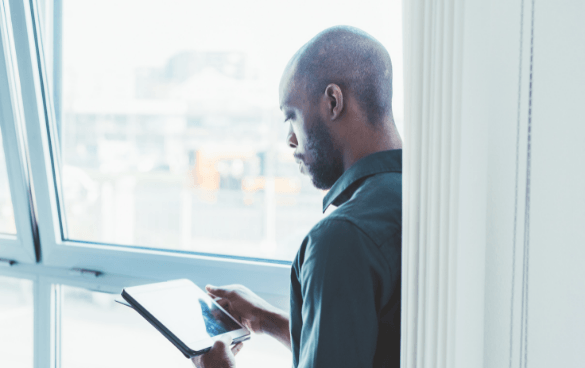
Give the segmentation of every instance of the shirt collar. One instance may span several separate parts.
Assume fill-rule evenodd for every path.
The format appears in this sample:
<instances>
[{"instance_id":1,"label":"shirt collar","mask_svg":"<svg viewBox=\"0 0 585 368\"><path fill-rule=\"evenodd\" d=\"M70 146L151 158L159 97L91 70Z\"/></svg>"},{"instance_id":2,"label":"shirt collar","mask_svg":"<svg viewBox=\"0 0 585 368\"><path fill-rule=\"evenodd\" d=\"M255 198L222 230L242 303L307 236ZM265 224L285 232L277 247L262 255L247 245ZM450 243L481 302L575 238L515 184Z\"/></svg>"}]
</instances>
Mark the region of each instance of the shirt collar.
<instances>
[{"instance_id":1,"label":"shirt collar","mask_svg":"<svg viewBox=\"0 0 585 368\"><path fill-rule=\"evenodd\" d=\"M335 183L323 199L323 213L331 204L339 206L348 200L359 186L358 181L372 175L388 172L402 172L402 149L381 151L369 155L359 160L355 163L346 171L342 175Z\"/></svg>"}]
</instances>

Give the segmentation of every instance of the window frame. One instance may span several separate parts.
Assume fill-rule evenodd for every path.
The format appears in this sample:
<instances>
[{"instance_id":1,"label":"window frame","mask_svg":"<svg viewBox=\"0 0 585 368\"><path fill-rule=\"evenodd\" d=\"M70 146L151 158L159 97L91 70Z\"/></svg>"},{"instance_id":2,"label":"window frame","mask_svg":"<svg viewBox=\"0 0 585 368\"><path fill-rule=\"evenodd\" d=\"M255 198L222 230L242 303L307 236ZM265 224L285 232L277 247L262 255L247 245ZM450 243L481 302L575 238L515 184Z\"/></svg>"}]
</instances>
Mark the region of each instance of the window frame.
<instances>
[{"instance_id":1,"label":"window frame","mask_svg":"<svg viewBox=\"0 0 585 368\"><path fill-rule=\"evenodd\" d=\"M23 263L33 263L37 262L36 221L32 205L32 193L30 183L26 142L23 137L23 113L22 102L20 98L20 86L15 55L9 2L1 2L0 7L0 80L4 81L0 86L0 123L10 192L15 220L16 234L0 234L0 258Z\"/></svg>"}]
</instances>

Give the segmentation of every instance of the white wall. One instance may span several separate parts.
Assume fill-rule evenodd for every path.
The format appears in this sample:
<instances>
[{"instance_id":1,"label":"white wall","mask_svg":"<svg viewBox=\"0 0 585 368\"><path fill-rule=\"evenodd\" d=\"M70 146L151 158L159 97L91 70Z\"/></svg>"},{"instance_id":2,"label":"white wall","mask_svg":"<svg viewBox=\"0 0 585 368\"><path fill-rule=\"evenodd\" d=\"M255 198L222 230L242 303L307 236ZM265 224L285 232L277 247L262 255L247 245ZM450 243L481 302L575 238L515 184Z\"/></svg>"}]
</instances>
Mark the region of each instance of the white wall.
<instances>
[{"instance_id":1,"label":"white wall","mask_svg":"<svg viewBox=\"0 0 585 368\"><path fill-rule=\"evenodd\" d=\"M484 367L509 367L512 350L511 367L581 367L585 365L585 271L583 264L585 257L585 116L582 109L585 104L585 3L581 0L535 0L534 11L532 98L532 145L528 252L525 258L524 247L528 110L532 1L524 0L521 98L518 104L521 0L494 0L489 11L490 27L489 48L490 52L486 83L489 91L489 127L485 296L485 318ZM517 123L518 106L520 110L519 164L515 263L513 268L513 245L516 177ZM522 310L522 286L528 289L526 308ZM526 322L527 337L523 338L521 330L523 315ZM527 263L528 269L523 283L523 267ZM514 294L512 310L512 280L514 276ZM526 354L527 362L520 360Z\"/></svg>"}]
</instances>

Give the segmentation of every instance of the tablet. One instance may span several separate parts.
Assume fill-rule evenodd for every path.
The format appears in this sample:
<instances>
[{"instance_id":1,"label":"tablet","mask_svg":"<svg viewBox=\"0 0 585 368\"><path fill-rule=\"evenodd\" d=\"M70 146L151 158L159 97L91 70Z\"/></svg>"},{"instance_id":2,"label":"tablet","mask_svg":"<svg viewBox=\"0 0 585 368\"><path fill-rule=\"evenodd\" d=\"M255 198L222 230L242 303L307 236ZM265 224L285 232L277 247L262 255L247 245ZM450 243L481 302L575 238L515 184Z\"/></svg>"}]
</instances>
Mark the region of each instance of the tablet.
<instances>
[{"instance_id":1,"label":"tablet","mask_svg":"<svg viewBox=\"0 0 585 368\"><path fill-rule=\"evenodd\" d=\"M225 334L231 335L234 344L250 338L250 331L237 321L202 290L189 280L184 279L124 288L121 295L126 302L166 337L188 358L203 354L209 350L216 340Z\"/></svg>"}]
</instances>

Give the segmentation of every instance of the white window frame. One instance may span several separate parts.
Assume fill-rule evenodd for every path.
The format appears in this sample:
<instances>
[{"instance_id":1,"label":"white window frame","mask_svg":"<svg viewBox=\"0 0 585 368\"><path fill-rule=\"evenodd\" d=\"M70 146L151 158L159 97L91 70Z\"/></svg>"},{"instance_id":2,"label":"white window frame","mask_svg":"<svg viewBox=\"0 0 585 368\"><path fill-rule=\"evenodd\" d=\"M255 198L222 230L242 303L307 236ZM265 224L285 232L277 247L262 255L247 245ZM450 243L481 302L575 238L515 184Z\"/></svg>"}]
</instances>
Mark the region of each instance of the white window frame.
<instances>
[{"instance_id":1,"label":"white window frame","mask_svg":"<svg viewBox=\"0 0 585 368\"><path fill-rule=\"evenodd\" d=\"M59 164L53 167L52 157L59 162L58 152L52 149L49 137L55 137L54 114L47 85L47 77L43 60L42 39L40 32L37 1L31 0L10 0L13 33L24 112L31 171L33 180L41 248L40 262L46 266L66 269L80 268L98 271L105 275L154 280L163 280L186 277L201 285L207 283L220 284L240 283L246 285L256 292L278 296L289 296L290 262L248 259L241 257L220 256L173 251L166 251L135 247L64 240L61 231L61 211L57 193Z\"/></svg>"},{"instance_id":2,"label":"white window frame","mask_svg":"<svg viewBox=\"0 0 585 368\"><path fill-rule=\"evenodd\" d=\"M26 154L26 142L23 138L23 114L15 55L12 51L14 48L12 36L12 26L10 21L9 6L8 2L0 2L0 82L0 126L1 130L11 197L12 201L16 227L16 235L0 234L0 257L7 260L25 263L36 263L35 243L36 221L32 213L31 200L32 195L28 171L28 162Z\"/></svg>"}]
</instances>

